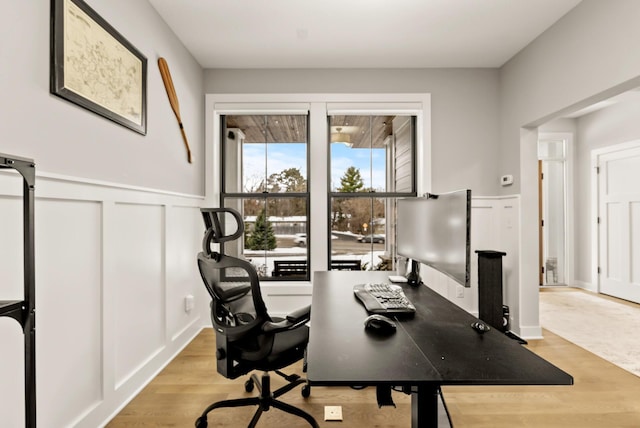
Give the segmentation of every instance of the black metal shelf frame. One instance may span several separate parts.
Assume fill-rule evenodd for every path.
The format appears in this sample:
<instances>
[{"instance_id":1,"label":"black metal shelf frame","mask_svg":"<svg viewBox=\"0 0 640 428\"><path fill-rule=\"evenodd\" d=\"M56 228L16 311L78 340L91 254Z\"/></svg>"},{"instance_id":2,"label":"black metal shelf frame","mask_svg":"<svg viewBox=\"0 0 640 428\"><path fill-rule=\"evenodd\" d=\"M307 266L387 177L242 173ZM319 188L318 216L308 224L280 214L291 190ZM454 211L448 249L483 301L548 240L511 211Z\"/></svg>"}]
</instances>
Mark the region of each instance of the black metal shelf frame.
<instances>
[{"instance_id":1,"label":"black metal shelf frame","mask_svg":"<svg viewBox=\"0 0 640 428\"><path fill-rule=\"evenodd\" d=\"M24 335L24 354L25 362L24 366L25 396L25 427L30 428L36 428L36 384L35 349L36 341L35 318L35 251L34 226L35 176L35 164L33 160L0 153L0 169L14 169L23 177L23 242L24 278L24 300L0 300L0 317L11 317L21 324Z\"/></svg>"}]
</instances>

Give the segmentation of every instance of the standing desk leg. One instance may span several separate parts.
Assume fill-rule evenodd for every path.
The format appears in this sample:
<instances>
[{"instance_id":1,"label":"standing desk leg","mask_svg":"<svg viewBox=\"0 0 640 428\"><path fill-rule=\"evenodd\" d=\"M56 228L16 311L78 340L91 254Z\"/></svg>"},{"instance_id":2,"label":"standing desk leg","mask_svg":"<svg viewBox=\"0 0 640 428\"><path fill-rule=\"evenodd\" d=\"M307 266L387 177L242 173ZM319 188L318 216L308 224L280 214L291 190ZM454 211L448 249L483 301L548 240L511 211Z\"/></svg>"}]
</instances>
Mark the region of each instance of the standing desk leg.
<instances>
[{"instance_id":1,"label":"standing desk leg","mask_svg":"<svg viewBox=\"0 0 640 428\"><path fill-rule=\"evenodd\" d=\"M411 397L412 428L438 428L438 387L434 386L417 386L417 392L412 392Z\"/></svg>"}]
</instances>

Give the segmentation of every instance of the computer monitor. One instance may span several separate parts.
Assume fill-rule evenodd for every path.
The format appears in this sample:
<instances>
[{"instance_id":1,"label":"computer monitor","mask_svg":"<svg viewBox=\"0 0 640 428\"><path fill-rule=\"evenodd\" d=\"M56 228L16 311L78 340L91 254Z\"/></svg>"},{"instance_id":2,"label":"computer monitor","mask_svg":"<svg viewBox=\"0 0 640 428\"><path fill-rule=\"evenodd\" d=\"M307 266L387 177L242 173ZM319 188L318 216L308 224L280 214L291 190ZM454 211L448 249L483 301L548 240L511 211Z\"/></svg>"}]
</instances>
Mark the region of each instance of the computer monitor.
<instances>
[{"instance_id":1,"label":"computer monitor","mask_svg":"<svg viewBox=\"0 0 640 428\"><path fill-rule=\"evenodd\" d=\"M412 266L407 276L409 283L415 284L420 283L419 272L419 263L429 266L446 275L466 287L470 287L470 252L471 190L460 190L454 192L439 194L429 194L423 197L400 199L397 204L397 254L412 260Z\"/></svg>"}]
</instances>

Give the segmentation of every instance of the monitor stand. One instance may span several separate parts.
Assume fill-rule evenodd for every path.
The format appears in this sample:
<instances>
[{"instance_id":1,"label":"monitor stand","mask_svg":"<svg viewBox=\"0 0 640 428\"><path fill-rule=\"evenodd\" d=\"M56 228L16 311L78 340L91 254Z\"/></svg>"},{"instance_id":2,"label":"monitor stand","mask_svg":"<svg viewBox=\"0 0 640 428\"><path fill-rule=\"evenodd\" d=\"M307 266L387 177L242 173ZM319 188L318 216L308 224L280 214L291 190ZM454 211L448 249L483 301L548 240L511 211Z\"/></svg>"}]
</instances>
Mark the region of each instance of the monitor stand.
<instances>
[{"instance_id":1,"label":"monitor stand","mask_svg":"<svg viewBox=\"0 0 640 428\"><path fill-rule=\"evenodd\" d=\"M410 271L406 275L407 281L409 285L414 286L419 286L422 282L420 276L420 263L412 259L410 261L411 267Z\"/></svg>"}]
</instances>

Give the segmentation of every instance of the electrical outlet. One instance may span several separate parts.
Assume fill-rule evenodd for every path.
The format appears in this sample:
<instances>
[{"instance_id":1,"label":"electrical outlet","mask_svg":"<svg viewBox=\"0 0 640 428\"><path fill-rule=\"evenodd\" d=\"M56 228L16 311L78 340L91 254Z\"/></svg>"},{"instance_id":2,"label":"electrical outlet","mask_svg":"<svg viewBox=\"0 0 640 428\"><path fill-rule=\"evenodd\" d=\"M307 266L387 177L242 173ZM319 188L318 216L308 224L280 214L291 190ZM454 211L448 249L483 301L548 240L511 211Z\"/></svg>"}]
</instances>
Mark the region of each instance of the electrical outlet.
<instances>
[{"instance_id":1,"label":"electrical outlet","mask_svg":"<svg viewBox=\"0 0 640 428\"><path fill-rule=\"evenodd\" d=\"M464 298L464 287L460 285L456 285L456 297L459 298Z\"/></svg>"},{"instance_id":2,"label":"electrical outlet","mask_svg":"<svg viewBox=\"0 0 640 428\"><path fill-rule=\"evenodd\" d=\"M188 313L192 311L194 307L194 296L192 295L187 295L184 299L184 309L186 313Z\"/></svg>"},{"instance_id":3,"label":"electrical outlet","mask_svg":"<svg viewBox=\"0 0 640 428\"><path fill-rule=\"evenodd\" d=\"M324 409L325 409L325 413L324 417L325 421L342 421L342 407L340 406L325 406Z\"/></svg>"}]
</instances>

